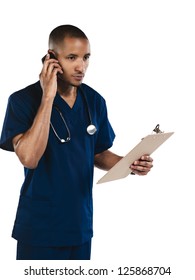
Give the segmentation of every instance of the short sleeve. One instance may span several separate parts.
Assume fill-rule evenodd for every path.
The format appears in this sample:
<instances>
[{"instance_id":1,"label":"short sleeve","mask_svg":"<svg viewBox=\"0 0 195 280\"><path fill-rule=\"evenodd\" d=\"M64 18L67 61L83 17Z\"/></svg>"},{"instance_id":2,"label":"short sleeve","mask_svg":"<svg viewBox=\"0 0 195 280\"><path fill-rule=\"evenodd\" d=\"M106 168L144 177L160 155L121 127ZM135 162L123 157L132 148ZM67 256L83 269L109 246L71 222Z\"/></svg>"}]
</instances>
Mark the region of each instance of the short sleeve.
<instances>
[{"instance_id":1,"label":"short sleeve","mask_svg":"<svg viewBox=\"0 0 195 280\"><path fill-rule=\"evenodd\" d=\"M28 109L24 101L19 94L14 94L9 97L5 116L1 134L0 143L0 148L1 148L8 151L14 151L12 140L15 136L28 130L32 124L32 120L29 116Z\"/></svg>"},{"instance_id":2,"label":"short sleeve","mask_svg":"<svg viewBox=\"0 0 195 280\"><path fill-rule=\"evenodd\" d=\"M100 116L100 121L97 138L95 148L95 154L101 153L102 152L110 148L113 144L113 142L115 138L115 134L113 129L109 121L107 111L106 103L104 99L102 99L102 108Z\"/></svg>"}]
</instances>

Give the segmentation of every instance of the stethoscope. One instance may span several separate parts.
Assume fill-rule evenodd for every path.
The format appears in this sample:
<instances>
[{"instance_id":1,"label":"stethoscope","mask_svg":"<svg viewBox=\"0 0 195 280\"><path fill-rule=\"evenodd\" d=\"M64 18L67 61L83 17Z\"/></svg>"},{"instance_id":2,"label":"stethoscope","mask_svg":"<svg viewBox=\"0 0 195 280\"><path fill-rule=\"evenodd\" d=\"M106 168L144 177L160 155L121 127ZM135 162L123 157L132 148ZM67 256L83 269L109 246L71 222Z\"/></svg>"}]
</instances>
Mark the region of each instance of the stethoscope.
<instances>
[{"instance_id":1,"label":"stethoscope","mask_svg":"<svg viewBox=\"0 0 195 280\"><path fill-rule=\"evenodd\" d=\"M58 107L56 106L52 107L55 108L58 112L63 122L65 127L66 127L68 137L67 135L66 139L62 138L60 138L53 125L51 121L50 122L51 127L54 133L58 140L62 143L66 143L70 141L71 139L71 135L70 130L66 122L64 117L63 117L62 113ZM90 124L88 125L86 130L89 135L94 135L96 133L97 129L93 123L92 124L92 119L88 103L84 92L82 88L80 86L79 89L80 89L86 106L89 119Z\"/></svg>"}]
</instances>

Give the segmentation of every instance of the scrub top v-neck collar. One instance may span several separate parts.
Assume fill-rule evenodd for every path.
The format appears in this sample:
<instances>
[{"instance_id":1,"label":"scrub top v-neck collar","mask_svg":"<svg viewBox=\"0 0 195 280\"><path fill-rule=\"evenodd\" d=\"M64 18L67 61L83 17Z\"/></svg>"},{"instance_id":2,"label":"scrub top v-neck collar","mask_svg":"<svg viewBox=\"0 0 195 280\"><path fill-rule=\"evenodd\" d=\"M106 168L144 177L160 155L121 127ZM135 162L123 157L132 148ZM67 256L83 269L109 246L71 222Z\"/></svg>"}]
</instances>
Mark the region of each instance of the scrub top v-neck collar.
<instances>
[{"instance_id":1,"label":"scrub top v-neck collar","mask_svg":"<svg viewBox=\"0 0 195 280\"><path fill-rule=\"evenodd\" d=\"M70 131L71 137L75 136L74 135L74 131L79 131L83 126L87 126L88 122L87 114L85 106L81 92L78 89L76 99L73 107L71 108L63 98L57 93L54 100L51 119L51 122L55 129L58 131L64 130L64 124L61 117L60 116L59 111L60 111ZM60 124L63 124L61 128ZM74 137L78 137L78 134L77 136ZM57 107L57 112L56 110Z\"/></svg>"},{"instance_id":2,"label":"scrub top v-neck collar","mask_svg":"<svg viewBox=\"0 0 195 280\"><path fill-rule=\"evenodd\" d=\"M80 98L81 98L79 89L77 89L77 93L75 101L72 107L69 106L65 99L62 98L58 92L57 92L56 96L54 100L54 105L59 106L61 105L63 107L59 107L62 109L62 108L66 110L66 112L74 113L75 112L78 110L80 102Z\"/></svg>"}]
</instances>

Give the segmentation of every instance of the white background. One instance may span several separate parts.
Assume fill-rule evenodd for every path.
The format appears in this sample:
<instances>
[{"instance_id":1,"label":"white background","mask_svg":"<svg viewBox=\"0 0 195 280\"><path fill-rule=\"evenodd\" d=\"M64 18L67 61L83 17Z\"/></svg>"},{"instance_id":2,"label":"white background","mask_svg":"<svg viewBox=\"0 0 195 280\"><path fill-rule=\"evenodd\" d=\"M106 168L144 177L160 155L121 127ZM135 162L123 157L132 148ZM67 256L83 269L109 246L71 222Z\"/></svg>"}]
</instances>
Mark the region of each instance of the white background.
<instances>
[{"instance_id":1,"label":"white background","mask_svg":"<svg viewBox=\"0 0 195 280\"><path fill-rule=\"evenodd\" d=\"M92 259L88 265L92 267L109 267L116 270L120 266L171 266L172 276L156 276L155 279L194 279L195 272L194 261L195 243L194 216L195 212L194 193L194 139L194 103L192 99L194 93L195 55L195 15L194 1L155 0L135 1L93 1L81 0L67 1L63 0L50 1L7 1L1 5L0 30L1 37L0 102L0 130L3 122L8 96L13 92L37 81L41 66L41 58L47 51L48 36L51 30L60 24L72 24L81 28L89 38L91 43L92 55L89 69L84 81L102 94L106 98L110 120L117 136L112 151L125 155L141 138L150 133L158 122L163 131L175 131L174 135L153 154L154 168L147 177L130 176L126 179L100 185L96 185L97 180L105 173L96 169L94 180L94 234L92 252ZM0 249L1 273L9 277L18 275L23 280L23 268L29 264L42 266L41 262L15 262L16 241L10 238L20 190L23 179L23 168L14 154L0 150L0 212L1 216L0 231ZM51 268L53 263L46 262ZM74 262L75 266L82 262ZM123 279L130 278L123 275Z\"/></svg>"}]
</instances>

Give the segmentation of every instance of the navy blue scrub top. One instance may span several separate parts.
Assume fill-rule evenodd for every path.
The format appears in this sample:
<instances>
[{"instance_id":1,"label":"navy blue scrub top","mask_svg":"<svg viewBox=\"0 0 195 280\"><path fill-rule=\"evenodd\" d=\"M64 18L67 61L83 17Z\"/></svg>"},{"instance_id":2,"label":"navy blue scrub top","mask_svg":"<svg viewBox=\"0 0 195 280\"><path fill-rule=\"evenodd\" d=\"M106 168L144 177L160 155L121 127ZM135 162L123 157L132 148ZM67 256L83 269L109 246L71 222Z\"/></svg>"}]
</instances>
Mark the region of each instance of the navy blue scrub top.
<instances>
[{"instance_id":1,"label":"navy blue scrub top","mask_svg":"<svg viewBox=\"0 0 195 280\"><path fill-rule=\"evenodd\" d=\"M105 101L103 97L93 89L85 84L82 84L82 88L86 97L93 123L97 127L97 132L93 135L89 135L86 130L90 122L86 104L80 89L78 88L77 97L73 108L70 108L66 102L57 93L54 100L54 104L52 111L51 120L54 127L60 138L67 138L67 131L58 111L54 107L58 107L66 121L71 134L71 141L62 144L50 128L48 143L45 151L36 168L32 169L24 168L25 178L21 190L17 212L13 230L12 237L27 244L38 246L59 246L80 245L89 240L93 235L93 214L92 191L94 164L94 155L103 152L112 146L115 135L107 116L107 110ZM0 141L0 148L10 151L14 151L12 141L13 137L28 130L31 126L40 104L42 95L42 90L40 86L40 81L12 94L9 99Z\"/></svg>"}]
</instances>

